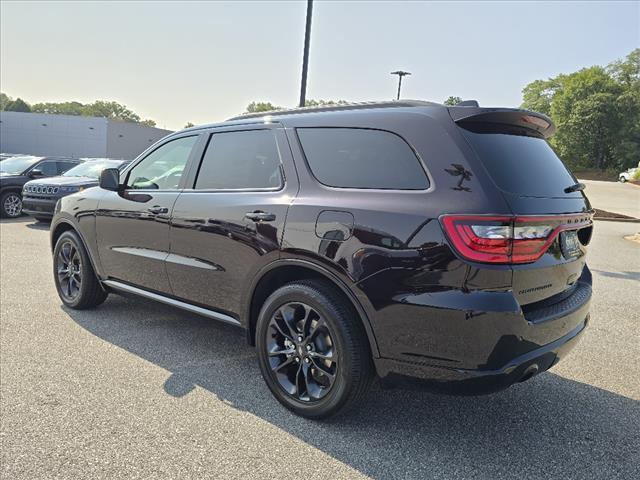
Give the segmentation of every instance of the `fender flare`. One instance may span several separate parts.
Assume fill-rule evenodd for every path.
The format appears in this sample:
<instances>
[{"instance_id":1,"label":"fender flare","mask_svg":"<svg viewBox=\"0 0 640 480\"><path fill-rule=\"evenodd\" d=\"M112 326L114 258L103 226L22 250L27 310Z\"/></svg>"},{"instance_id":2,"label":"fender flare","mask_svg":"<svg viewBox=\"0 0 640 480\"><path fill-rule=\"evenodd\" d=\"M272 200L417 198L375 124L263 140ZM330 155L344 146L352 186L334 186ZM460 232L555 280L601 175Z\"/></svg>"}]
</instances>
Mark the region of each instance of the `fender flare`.
<instances>
[{"instance_id":1,"label":"fender flare","mask_svg":"<svg viewBox=\"0 0 640 480\"><path fill-rule=\"evenodd\" d=\"M241 304L241 313L240 318L245 320L244 326L246 330L248 343L253 345L253 338L254 334L251 323L251 307L257 286L264 276L270 272L280 267L293 266L306 268L314 271L324 277L345 294L360 317L368 339L372 354L374 358L380 358L380 354L372 325L368 314L361 302L353 291L349 287L337 274L326 268L308 260L300 259L278 259L262 267L254 276Z\"/></svg>"},{"instance_id":2,"label":"fender flare","mask_svg":"<svg viewBox=\"0 0 640 480\"><path fill-rule=\"evenodd\" d=\"M50 235L51 243L51 247L52 255L55 248L55 244L53 241L55 231L62 225L66 225L70 228L66 228L65 231L71 230L77 235L81 242L83 247L87 253L87 257L88 257L92 267L101 285L102 283L100 277L99 271L96 267L95 261L91 254L91 251L87 248L87 244L85 239L80 231L72 222L67 219L60 219L55 225L51 225L51 237Z\"/></svg>"}]
</instances>

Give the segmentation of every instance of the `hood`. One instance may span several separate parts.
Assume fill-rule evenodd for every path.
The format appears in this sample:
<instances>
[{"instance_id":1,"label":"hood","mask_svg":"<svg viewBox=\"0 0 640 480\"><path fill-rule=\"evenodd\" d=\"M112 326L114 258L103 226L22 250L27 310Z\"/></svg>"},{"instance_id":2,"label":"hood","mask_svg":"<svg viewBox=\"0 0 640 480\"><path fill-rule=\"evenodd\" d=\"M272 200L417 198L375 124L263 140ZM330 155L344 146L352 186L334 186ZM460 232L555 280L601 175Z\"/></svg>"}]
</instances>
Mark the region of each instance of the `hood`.
<instances>
[{"instance_id":1,"label":"hood","mask_svg":"<svg viewBox=\"0 0 640 480\"><path fill-rule=\"evenodd\" d=\"M0 182L4 185L22 185L26 181L30 179L27 176L18 174L10 174L2 173L0 176Z\"/></svg>"},{"instance_id":2,"label":"hood","mask_svg":"<svg viewBox=\"0 0 640 480\"><path fill-rule=\"evenodd\" d=\"M42 178L37 179L27 182L28 185L41 185L64 186L79 186L96 185L100 182L96 179L91 177L81 177L61 176L52 177Z\"/></svg>"}]
</instances>

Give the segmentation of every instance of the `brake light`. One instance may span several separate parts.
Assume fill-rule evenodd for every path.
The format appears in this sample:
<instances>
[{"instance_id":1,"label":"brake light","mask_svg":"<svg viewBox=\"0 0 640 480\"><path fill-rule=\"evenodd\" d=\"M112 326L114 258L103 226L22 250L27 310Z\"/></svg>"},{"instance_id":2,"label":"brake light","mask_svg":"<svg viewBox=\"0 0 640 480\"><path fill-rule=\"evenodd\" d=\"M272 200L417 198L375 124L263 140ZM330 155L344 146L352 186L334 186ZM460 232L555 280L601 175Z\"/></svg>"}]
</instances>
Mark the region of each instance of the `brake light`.
<instances>
[{"instance_id":1,"label":"brake light","mask_svg":"<svg viewBox=\"0 0 640 480\"><path fill-rule=\"evenodd\" d=\"M591 224L591 214L580 214L578 215L544 216L494 216L472 215L445 215L440 218L445 231L458 253L469 260L486 263L507 263L514 264L535 262L544 254L560 232L564 230L578 229Z\"/></svg>"}]
</instances>

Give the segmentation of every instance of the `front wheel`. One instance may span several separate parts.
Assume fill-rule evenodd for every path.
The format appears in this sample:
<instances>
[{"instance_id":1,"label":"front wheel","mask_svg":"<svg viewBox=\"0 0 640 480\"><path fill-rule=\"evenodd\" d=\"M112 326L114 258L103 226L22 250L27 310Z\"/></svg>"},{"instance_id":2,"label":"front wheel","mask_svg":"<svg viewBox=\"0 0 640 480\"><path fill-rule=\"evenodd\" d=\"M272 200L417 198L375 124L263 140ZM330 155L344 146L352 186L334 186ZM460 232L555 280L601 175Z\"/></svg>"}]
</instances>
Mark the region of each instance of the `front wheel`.
<instances>
[{"instance_id":1,"label":"front wheel","mask_svg":"<svg viewBox=\"0 0 640 480\"><path fill-rule=\"evenodd\" d=\"M627 181L626 178L627 177L621 176L620 175L619 180L621 183L625 183Z\"/></svg>"},{"instance_id":2,"label":"front wheel","mask_svg":"<svg viewBox=\"0 0 640 480\"><path fill-rule=\"evenodd\" d=\"M372 359L365 331L356 313L347 300L329 284L321 281L302 281L286 285L275 291L265 302L259 315L256 334L259 362L262 374L269 388L278 401L297 414L312 419L328 418L344 412L359 402L367 391L373 376Z\"/></svg>"},{"instance_id":3,"label":"front wheel","mask_svg":"<svg viewBox=\"0 0 640 480\"><path fill-rule=\"evenodd\" d=\"M0 197L0 206L1 210L0 212L3 216L11 218L15 218L19 217L22 213L22 198L20 194L16 192L7 192Z\"/></svg>"},{"instance_id":4,"label":"front wheel","mask_svg":"<svg viewBox=\"0 0 640 480\"><path fill-rule=\"evenodd\" d=\"M105 301L107 293L102 287L93 269L87 252L77 234L72 231L66 231L60 236L55 245L53 257L54 279L59 296L65 305L74 309L86 309L96 307Z\"/></svg>"}]
</instances>

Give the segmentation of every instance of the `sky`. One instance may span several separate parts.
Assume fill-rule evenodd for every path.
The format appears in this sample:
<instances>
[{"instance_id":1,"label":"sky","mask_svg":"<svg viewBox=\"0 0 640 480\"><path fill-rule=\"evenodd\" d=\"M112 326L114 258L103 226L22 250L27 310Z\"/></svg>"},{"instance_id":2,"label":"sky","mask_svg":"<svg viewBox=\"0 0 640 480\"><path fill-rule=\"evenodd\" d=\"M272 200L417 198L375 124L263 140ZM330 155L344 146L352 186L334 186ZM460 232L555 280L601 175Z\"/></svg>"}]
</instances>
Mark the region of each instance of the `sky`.
<instances>
[{"instance_id":1,"label":"sky","mask_svg":"<svg viewBox=\"0 0 640 480\"><path fill-rule=\"evenodd\" d=\"M154 119L160 128L181 129L188 121L197 124L221 121L243 111L251 101L268 101L281 106L296 106L299 96L306 2L173 2L169 1L123 2L4 2L0 3L0 90L13 98L20 97L29 102L114 100L124 104L144 118ZM640 1L571 2L388 2L378 1L332 2L314 1L307 98L358 101L388 100L395 97L398 79L389 73L400 68L413 73L403 81L402 97L442 102L450 95L477 100L484 106L519 106L522 88L529 82L593 65L606 65L640 46Z\"/></svg>"}]
</instances>

